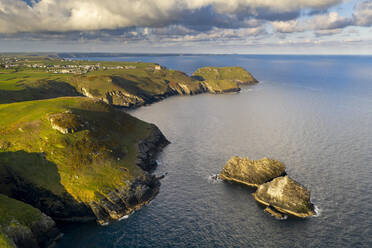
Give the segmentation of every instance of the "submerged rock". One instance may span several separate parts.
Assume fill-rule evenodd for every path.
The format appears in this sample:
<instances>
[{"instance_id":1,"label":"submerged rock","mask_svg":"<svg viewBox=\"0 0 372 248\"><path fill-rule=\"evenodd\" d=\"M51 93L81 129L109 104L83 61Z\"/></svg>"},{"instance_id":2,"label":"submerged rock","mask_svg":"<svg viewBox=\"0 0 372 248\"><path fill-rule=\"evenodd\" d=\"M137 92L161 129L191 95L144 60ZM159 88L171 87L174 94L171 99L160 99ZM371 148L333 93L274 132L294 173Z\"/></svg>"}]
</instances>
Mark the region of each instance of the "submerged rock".
<instances>
[{"instance_id":1,"label":"submerged rock","mask_svg":"<svg viewBox=\"0 0 372 248\"><path fill-rule=\"evenodd\" d=\"M283 177L278 177L267 183L260 185L257 190L253 195L256 200L261 203L267 206L271 206L280 212L296 216L302 218L315 215L314 207L310 200L310 192L306 188L287 176L281 176Z\"/></svg>"},{"instance_id":2,"label":"submerged rock","mask_svg":"<svg viewBox=\"0 0 372 248\"><path fill-rule=\"evenodd\" d=\"M259 160L251 160L248 158L241 158L237 156L233 156L227 163L222 170L220 174L220 178L224 180L238 182L249 186L256 187L273 179L280 176L285 174L285 165L279 161L267 158L263 158Z\"/></svg>"}]
</instances>

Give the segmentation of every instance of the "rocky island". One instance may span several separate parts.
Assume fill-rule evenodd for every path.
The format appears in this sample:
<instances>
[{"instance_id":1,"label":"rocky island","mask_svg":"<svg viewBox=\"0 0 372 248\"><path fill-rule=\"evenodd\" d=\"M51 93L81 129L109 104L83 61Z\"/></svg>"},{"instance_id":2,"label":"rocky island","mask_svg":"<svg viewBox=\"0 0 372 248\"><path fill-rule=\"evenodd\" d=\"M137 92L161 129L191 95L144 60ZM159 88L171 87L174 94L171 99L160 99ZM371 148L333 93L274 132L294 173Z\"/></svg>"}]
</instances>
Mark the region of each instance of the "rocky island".
<instances>
[{"instance_id":1,"label":"rocky island","mask_svg":"<svg viewBox=\"0 0 372 248\"><path fill-rule=\"evenodd\" d=\"M265 158L258 160L251 160L248 158L241 158L237 156L233 156L227 163L222 170L219 176L222 180L232 181L244 184L248 186L257 187L275 178L285 174L285 165L279 161L271 159Z\"/></svg>"},{"instance_id":2,"label":"rocky island","mask_svg":"<svg viewBox=\"0 0 372 248\"><path fill-rule=\"evenodd\" d=\"M310 192L304 187L289 177L285 171L285 165L279 161L271 159L265 158L258 160L251 160L248 158L241 158L234 155L227 163L222 170L219 176L221 179L246 185L257 189L253 195L256 201L268 207L264 210L277 218L283 219L285 214L303 218L315 215L314 207L310 200Z\"/></svg>"},{"instance_id":3,"label":"rocky island","mask_svg":"<svg viewBox=\"0 0 372 248\"><path fill-rule=\"evenodd\" d=\"M256 200L261 203L267 206L270 206L282 213L293 215L302 218L315 215L314 207L310 200L310 192L304 187L289 177L287 176L278 177L267 183L260 185L257 190L253 195Z\"/></svg>"},{"instance_id":4,"label":"rocky island","mask_svg":"<svg viewBox=\"0 0 372 248\"><path fill-rule=\"evenodd\" d=\"M156 166L155 156L169 142L155 125L147 123L133 117L117 107L134 108L155 102L174 95L192 95L206 92L219 93L238 91L240 84L253 84L257 82L248 72L241 68L236 67L200 69L192 76L151 63L68 61L59 58L43 57L28 57L7 60L0 70L0 247L47 247L59 234L56 223L63 221L82 221L95 220L101 224L106 224L114 220L119 220L145 205L159 193L160 180L150 173ZM209 77L212 71L215 78Z\"/></svg>"}]
</instances>

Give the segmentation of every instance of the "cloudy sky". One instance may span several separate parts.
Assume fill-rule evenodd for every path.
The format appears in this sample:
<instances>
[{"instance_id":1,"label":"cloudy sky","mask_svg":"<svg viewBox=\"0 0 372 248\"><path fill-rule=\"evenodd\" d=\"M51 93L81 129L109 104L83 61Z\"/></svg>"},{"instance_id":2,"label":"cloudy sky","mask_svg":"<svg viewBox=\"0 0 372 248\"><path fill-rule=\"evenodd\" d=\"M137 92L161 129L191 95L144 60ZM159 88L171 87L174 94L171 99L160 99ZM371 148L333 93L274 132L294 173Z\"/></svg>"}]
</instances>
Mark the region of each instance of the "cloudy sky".
<instances>
[{"instance_id":1,"label":"cloudy sky","mask_svg":"<svg viewBox=\"0 0 372 248\"><path fill-rule=\"evenodd\" d=\"M96 52L207 53L246 53L327 54L372 54L372 0L0 0L0 52L32 51L59 52L67 51L74 52Z\"/></svg>"}]
</instances>

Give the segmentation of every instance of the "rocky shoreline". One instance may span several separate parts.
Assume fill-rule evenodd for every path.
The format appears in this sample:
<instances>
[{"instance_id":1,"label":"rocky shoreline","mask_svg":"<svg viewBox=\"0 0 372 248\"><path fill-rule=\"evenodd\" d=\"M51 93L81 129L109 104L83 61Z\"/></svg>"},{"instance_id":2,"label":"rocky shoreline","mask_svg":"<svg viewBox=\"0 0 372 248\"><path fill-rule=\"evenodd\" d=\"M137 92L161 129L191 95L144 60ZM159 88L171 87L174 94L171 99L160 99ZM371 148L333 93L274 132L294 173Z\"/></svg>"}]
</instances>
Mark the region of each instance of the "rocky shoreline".
<instances>
[{"instance_id":1,"label":"rocky shoreline","mask_svg":"<svg viewBox=\"0 0 372 248\"><path fill-rule=\"evenodd\" d=\"M161 180L150 173L157 167L156 157L163 148L170 143L155 125L143 122L129 115L116 107L134 108L153 103L174 95L191 95L205 93L219 94L240 91L240 85L257 83L250 73L239 67L215 68L208 67L199 69L192 78L181 72L161 68L159 72L154 71L155 78L158 73L166 75L163 83L151 82L161 88L166 84L168 88L160 94L147 93L145 89L140 90L121 85L123 78L114 76L99 77L99 83L89 89L84 87L79 88L77 82L84 77L76 77L71 83L83 97L64 97L35 101L12 103L2 108L14 117L8 121L4 119L0 123L5 129L0 129L3 134L0 138L0 194L16 202L21 208L39 212L37 219L17 229L11 229L12 222L2 222L5 218L0 215L0 242L6 242L9 247L46 247L61 235L56 227L58 222L76 222L96 220L101 225L126 218L133 212L148 204L158 194ZM97 86L102 87L103 79L116 84L103 93ZM9 215L11 221L22 223L23 216ZM0 207L7 209L8 201L0 202ZM25 108L30 110L22 115L15 115Z\"/></svg>"},{"instance_id":2,"label":"rocky shoreline","mask_svg":"<svg viewBox=\"0 0 372 248\"><path fill-rule=\"evenodd\" d=\"M79 87L79 85L76 86L78 91L83 95L90 98L102 101L113 106L132 109L158 102L172 96L181 95L195 95L204 93L219 94L239 92L241 90L240 86L247 85L252 85L258 83L258 80L254 78L251 74L241 67L205 67L197 70L191 77L184 73L179 71L175 71L178 78L175 80L169 81L168 79L164 79L166 87L162 93L158 94L149 94L145 92L133 92L133 90L123 87L107 90L99 94L95 94L92 92L97 92L98 88ZM122 79L115 77L108 79L111 82ZM163 66L161 70L168 72L170 71Z\"/></svg>"}]
</instances>

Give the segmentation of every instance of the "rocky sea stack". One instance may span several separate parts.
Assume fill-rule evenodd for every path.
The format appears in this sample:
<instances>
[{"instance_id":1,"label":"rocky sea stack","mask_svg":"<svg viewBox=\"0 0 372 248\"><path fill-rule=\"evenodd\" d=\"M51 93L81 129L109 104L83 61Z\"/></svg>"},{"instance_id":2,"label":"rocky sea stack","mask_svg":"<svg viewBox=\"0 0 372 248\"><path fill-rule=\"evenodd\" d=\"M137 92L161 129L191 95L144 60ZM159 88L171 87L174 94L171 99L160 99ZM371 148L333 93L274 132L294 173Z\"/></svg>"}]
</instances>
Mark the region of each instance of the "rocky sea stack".
<instances>
[{"instance_id":1,"label":"rocky sea stack","mask_svg":"<svg viewBox=\"0 0 372 248\"><path fill-rule=\"evenodd\" d=\"M242 158L235 156L230 159L222 170L220 174L220 178L228 181L232 181L254 187L257 187L275 178L285 174L285 165L279 161L267 158L263 158L259 160L251 160L248 158Z\"/></svg>"},{"instance_id":2,"label":"rocky sea stack","mask_svg":"<svg viewBox=\"0 0 372 248\"><path fill-rule=\"evenodd\" d=\"M296 216L302 218L315 215L314 208L313 204L310 201L310 192L306 188L287 176L279 177L267 183L260 185L257 190L253 195L256 200L264 205L271 206L280 212Z\"/></svg>"},{"instance_id":3,"label":"rocky sea stack","mask_svg":"<svg viewBox=\"0 0 372 248\"><path fill-rule=\"evenodd\" d=\"M268 207L264 210L279 219L284 219L286 214L302 218L315 215L314 207L310 200L310 192L304 187L286 175L286 168L284 164L277 160L267 158L263 158L259 160L251 160L248 158L242 158L235 156L229 160L220 173L219 177L224 180L240 183L252 187L257 187L257 191L253 195L256 201Z\"/></svg>"}]
</instances>

